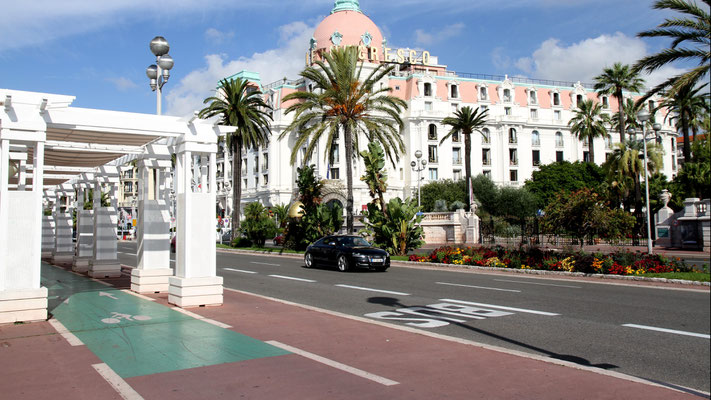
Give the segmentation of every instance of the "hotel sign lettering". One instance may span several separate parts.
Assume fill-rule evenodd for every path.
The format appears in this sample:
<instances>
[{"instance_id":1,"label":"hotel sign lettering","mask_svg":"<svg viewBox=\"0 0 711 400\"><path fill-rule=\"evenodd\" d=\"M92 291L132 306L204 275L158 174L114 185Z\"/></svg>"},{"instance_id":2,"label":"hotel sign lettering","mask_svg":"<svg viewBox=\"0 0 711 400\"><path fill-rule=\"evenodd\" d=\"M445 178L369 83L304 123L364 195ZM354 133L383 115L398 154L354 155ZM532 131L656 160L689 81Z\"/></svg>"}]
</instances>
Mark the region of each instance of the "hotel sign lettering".
<instances>
[{"instance_id":1,"label":"hotel sign lettering","mask_svg":"<svg viewBox=\"0 0 711 400\"><path fill-rule=\"evenodd\" d=\"M431 65L431 55L429 51L419 51L401 48L395 49L383 47L382 50L377 47L360 45L358 47L358 56L360 61L377 62L388 62L405 63L425 65ZM329 51L337 46L333 46L330 48L323 48L311 51L307 53L307 63L310 64L317 59L322 59L322 55L325 51Z\"/></svg>"}]
</instances>

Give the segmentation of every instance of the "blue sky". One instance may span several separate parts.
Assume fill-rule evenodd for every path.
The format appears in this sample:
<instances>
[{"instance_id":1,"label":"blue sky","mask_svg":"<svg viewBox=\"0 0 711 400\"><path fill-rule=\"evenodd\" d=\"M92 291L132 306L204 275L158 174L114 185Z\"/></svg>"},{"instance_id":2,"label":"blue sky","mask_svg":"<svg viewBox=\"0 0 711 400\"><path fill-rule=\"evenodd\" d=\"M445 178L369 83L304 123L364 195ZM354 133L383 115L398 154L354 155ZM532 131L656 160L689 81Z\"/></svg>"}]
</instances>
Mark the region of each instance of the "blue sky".
<instances>
[{"instance_id":1,"label":"blue sky","mask_svg":"<svg viewBox=\"0 0 711 400\"><path fill-rule=\"evenodd\" d=\"M265 83L285 77L296 78L304 65L304 54L315 27L333 8L333 0L284 1L280 0L162 0L144 1L36 0L30 1L0 0L0 88L45 92L77 96L73 106L147 113L155 113L155 95L149 87L144 69L155 61L147 45L154 36L162 35L169 41L175 64L164 90L163 110L165 114L188 115L202 106L202 99L210 95L219 79L244 69L260 72ZM380 27L390 46L426 49L439 58L439 62L458 72L519 75L535 78L590 82L604 67L618 61L630 63L667 45L662 39L636 39L637 32L655 27L671 14L651 9L652 0L451 0L447 1L401 0L360 0L361 9ZM663 69L648 80L651 84L683 70L683 64Z\"/></svg>"}]
</instances>

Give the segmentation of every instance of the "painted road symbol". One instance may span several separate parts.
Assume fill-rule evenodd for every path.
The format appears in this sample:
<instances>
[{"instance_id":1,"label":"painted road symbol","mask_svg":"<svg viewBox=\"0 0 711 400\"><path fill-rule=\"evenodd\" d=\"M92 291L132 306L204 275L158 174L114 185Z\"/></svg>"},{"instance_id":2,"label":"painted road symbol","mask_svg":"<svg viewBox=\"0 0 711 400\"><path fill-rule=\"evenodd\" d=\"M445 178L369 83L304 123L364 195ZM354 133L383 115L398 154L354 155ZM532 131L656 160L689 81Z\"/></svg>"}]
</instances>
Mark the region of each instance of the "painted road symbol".
<instances>
[{"instance_id":1,"label":"painted road symbol","mask_svg":"<svg viewBox=\"0 0 711 400\"><path fill-rule=\"evenodd\" d=\"M120 313L116 312L112 312L112 317L106 318L101 319L102 322L106 324L115 324L119 323L123 320L130 321L145 321L153 319L149 316L143 315L133 315Z\"/></svg>"},{"instance_id":2,"label":"painted road symbol","mask_svg":"<svg viewBox=\"0 0 711 400\"><path fill-rule=\"evenodd\" d=\"M388 320L403 321L408 325L423 328L436 328L448 325L452 322L459 323L464 323L469 319L483 320L487 318L500 317L514 314L509 312L484 308L476 306L465 305L449 303L438 303L421 307L421 306L401 308L394 311L387 311L365 314L366 317Z\"/></svg>"}]
</instances>

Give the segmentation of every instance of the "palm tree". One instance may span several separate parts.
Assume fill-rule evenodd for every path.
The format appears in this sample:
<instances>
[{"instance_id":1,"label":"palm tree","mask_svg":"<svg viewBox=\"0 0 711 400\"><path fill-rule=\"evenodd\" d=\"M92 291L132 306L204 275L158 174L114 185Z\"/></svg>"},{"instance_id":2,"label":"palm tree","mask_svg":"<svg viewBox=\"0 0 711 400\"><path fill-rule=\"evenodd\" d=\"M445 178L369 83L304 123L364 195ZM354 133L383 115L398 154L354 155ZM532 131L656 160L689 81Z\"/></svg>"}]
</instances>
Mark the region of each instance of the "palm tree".
<instances>
[{"instance_id":1,"label":"palm tree","mask_svg":"<svg viewBox=\"0 0 711 400\"><path fill-rule=\"evenodd\" d=\"M199 118L219 117L221 124L236 127L236 131L227 135L227 145L232 155L232 188L233 194L232 203L232 239L237 238L240 220L242 184L240 184L242 164L241 155L243 149L251 149L267 143L270 132L270 122L272 118L269 112L270 108L265 102L260 91L243 78L230 80L224 79L220 81L217 95L204 99L203 104L210 104L199 112Z\"/></svg>"},{"instance_id":2,"label":"palm tree","mask_svg":"<svg viewBox=\"0 0 711 400\"><path fill-rule=\"evenodd\" d=\"M360 153L359 138L362 132L368 141L379 141L392 163L399 159L399 153L405 150L401 134L403 122L399 115L407 106L406 102L389 94L391 88L385 87L376 88L376 84L388 75L393 69L393 65L379 64L361 81L363 64L358 62L358 50L355 46L335 49L323 55L323 60L317 60L314 65L306 67L299 75L314 83L313 91L294 92L284 97L284 101L297 100L286 109L286 114L294 112L294 120L279 137L281 139L291 133L296 133L296 139L291 155L291 164L295 165L300 148L306 147L306 156L303 163L312 155L321 139L325 137L324 158L328 157L335 139L342 131L344 140L347 187L347 231L353 233L353 192L352 161Z\"/></svg>"},{"instance_id":3,"label":"palm tree","mask_svg":"<svg viewBox=\"0 0 711 400\"><path fill-rule=\"evenodd\" d=\"M679 60L698 62L698 66L685 73L672 77L655 87L640 100L643 101L653 94L669 88L668 97L674 97L678 91L685 87L694 87L709 74L711 55L711 15L694 1L688 0L657 0L652 8L663 10L672 10L682 13L685 17L668 18L655 29L642 32L636 36L641 37L660 37L673 39L671 46L657 53L643 58L636 63L634 67L635 71L641 71L652 72L666 65ZM711 0L702 0L707 6L711 7ZM679 47L683 44L689 47Z\"/></svg>"},{"instance_id":4,"label":"palm tree","mask_svg":"<svg viewBox=\"0 0 711 400\"><path fill-rule=\"evenodd\" d=\"M607 114L602 113L602 108L599 103L595 103L591 100L584 100L575 111L575 116L570 120L568 124L571 128L571 133L580 140L587 140L588 144L590 157L589 162L595 163L593 139L600 137L604 138L609 136L605 125L609 123L609 118Z\"/></svg>"},{"instance_id":5,"label":"palm tree","mask_svg":"<svg viewBox=\"0 0 711 400\"><path fill-rule=\"evenodd\" d=\"M631 69L629 65L624 65L620 63L616 63L610 68L604 68L603 73L595 78L595 82L594 88L599 95L611 95L616 98L618 104L618 127L620 135L620 142L625 142L625 116L623 112L619 112L623 110L623 90L634 92L638 92L642 90L644 81L638 76L638 72Z\"/></svg>"},{"instance_id":6,"label":"palm tree","mask_svg":"<svg viewBox=\"0 0 711 400\"><path fill-rule=\"evenodd\" d=\"M674 96L667 99L658 106L666 108L679 120L676 128L681 128L684 140L683 149L684 158L685 162L691 162L691 149L689 137L689 131L693 121L697 120L704 111L708 109L708 104L706 100L709 94L698 94L708 84L705 84L695 89L690 86L685 86L676 91Z\"/></svg>"},{"instance_id":7,"label":"palm tree","mask_svg":"<svg viewBox=\"0 0 711 400\"><path fill-rule=\"evenodd\" d=\"M644 103L638 103L633 100L628 98L623 102L622 112L624 112L624 119L627 130L631 128L635 130L642 130L642 125L637 119L637 114L644 107ZM619 110L610 120L611 128L614 130L619 131ZM651 117L647 125L650 125L654 123L655 110L651 111Z\"/></svg>"},{"instance_id":8,"label":"palm tree","mask_svg":"<svg viewBox=\"0 0 711 400\"><path fill-rule=\"evenodd\" d=\"M481 109L472 110L469 106L465 106L455 112L454 117L447 117L441 122L445 125L451 126L451 130L440 140L440 145L455 133L464 136L465 150L466 193L469 197L469 207L472 203L470 185L471 187L471 134L476 131L477 133L485 125L488 114L488 108L481 112Z\"/></svg>"}]
</instances>

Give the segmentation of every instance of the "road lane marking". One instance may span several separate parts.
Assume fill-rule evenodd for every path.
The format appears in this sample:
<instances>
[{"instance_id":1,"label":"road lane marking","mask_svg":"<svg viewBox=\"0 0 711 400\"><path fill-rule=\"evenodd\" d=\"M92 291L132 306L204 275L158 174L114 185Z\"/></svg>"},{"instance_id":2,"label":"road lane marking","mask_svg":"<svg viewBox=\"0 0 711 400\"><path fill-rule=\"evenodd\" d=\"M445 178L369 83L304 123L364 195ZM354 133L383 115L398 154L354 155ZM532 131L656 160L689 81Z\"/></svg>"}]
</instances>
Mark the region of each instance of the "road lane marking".
<instances>
[{"instance_id":1,"label":"road lane marking","mask_svg":"<svg viewBox=\"0 0 711 400\"><path fill-rule=\"evenodd\" d=\"M249 262L252 264L262 265L271 266L275 266L279 267L281 265L279 264L264 263L258 262Z\"/></svg>"},{"instance_id":2,"label":"road lane marking","mask_svg":"<svg viewBox=\"0 0 711 400\"><path fill-rule=\"evenodd\" d=\"M173 307L172 309L179 312L192 317L199 320L206 322L219 327L227 329L231 328L231 325L226 324L212 319L207 318L198 314L188 311L179 307Z\"/></svg>"},{"instance_id":3,"label":"road lane marking","mask_svg":"<svg viewBox=\"0 0 711 400\"><path fill-rule=\"evenodd\" d=\"M338 362L327 358L322 357L288 345L275 341L267 341L266 343L298 355L326 365L343 371L375 382L387 386L399 385L399 382L394 381L368 372Z\"/></svg>"},{"instance_id":4,"label":"road lane marking","mask_svg":"<svg viewBox=\"0 0 711 400\"><path fill-rule=\"evenodd\" d=\"M488 287L478 286L459 284L450 283L442 282L436 282L436 284L460 287L474 288L481 289L490 290L501 291L518 293L522 292L519 290L505 289Z\"/></svg>"},{"instance_id":5,"label":"road lane marking","mask_svg":"<svg viewBox=\"0 0 711 400\"><path fill-rule=\"evenodd\" d=\"M224 270L236 272L238 272L250 274L257 274L257 272L253 271L244 270L229 268L221 268Z\"/></svg>"},{"instance_id":6,"label":"road lane marking","mask_svg":"<svg viewBox=\"0 0 711 400\"><path fill-rule=\"evenodd\" d=\"M128 400L143 400L143 398L114 371L105 363L101 363L97 364L93 364L92 367L114 388L123 399Z\"/></svg>"},{"instance_id":7,"label":"road lane marking","mask_svg":"<svg viewBox=\"0 0 711 400\"><path fill-rule=\"evenodd\" d=\"M565 285L551 284L544 283L526 282L514 280L496 279L494 279L494 281L503 282L507 282L525 284L537 285L546 286L560 287L571 288L576 288L580 289L582 287Z\"/></svg>"},{"instance_id":8,"label":"road lane marking","mask_svg":"<svg viewBox=\"0 0 711 400\"><path fill-rule=\"evenodd\" d=\"M282 279L292 280L297 281L313 283L315 283L318 281L306 279L293 277L278 275L268 275L271 277Z\"/></svg>"},{"instance_id":9,"label":"road lane marking","mask_svg":"<svg viewBox=\"0 0 711 400\"><path fill-rule=\"evenodd\" d=\"M548 316L557 316L561 314L527 309L503 306L481 303L472 302L452 299L440 299L440 301L448 302L452 302L461 304L478 306L494 308L511 311L518 311L518 312L534 314Z\"/></svg>"},{"instance_id":10,"label":"road lane marking","mask_svg":"<svg viewBox=\"0 0 711 400\"><path fill-rule=\"evenodd\" d=\"M62 324L58 320L54 319L47 320L61 336L67 340L71 346L80 346L84 344L80 339L73 334Z\"/></svg>"},{"instance_id":11,"label":"road lane marking","mask_svg":"<svg viewBox=\"0 0 711 400\"><path fill-rule=\"evenodd\" d=\"M632 324L624 324L621 326L642 329L675 334L689 336L698 337L707 339L711 339L711 335L684 331L655 327L642 325Z\"/></svg>"},{"instance_id":12,"label":"road lane marking","mask_svg":"<svg viewBox=\"0 0 711 400\"><path fill-rule=\"evenodd\" d=\"M155 299L140 294L132 291L128 289L122 289L121 291L125 293L129 294L142 299L150 301L155 301Z\"/></svg>"},{"instance_id":13,"label":"road lane marking","mask_svg":"<svg viewBox=\"0 0 711 400\"><path fill-rule=\"evenodd\" d=\"M135 256L138 254L132 253L117 251L117 253L121 254L132 255L130 256Z\"/></svg>"},{"instance_id":14,"label":"road lane marking","mask_svg":"<svg viewBox=\"0 0 711 400\"><path fill-rule=\"evenodd\" d=\"M358 290L368 291L389 294L407 296L411 295L410 294L401 292L392 291L377 289L361 287L342 284L338 284L334 286L345 288L348 288Z\"/></svg>"}]
</instances>

